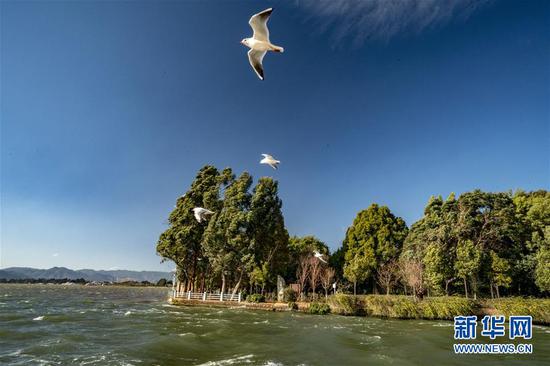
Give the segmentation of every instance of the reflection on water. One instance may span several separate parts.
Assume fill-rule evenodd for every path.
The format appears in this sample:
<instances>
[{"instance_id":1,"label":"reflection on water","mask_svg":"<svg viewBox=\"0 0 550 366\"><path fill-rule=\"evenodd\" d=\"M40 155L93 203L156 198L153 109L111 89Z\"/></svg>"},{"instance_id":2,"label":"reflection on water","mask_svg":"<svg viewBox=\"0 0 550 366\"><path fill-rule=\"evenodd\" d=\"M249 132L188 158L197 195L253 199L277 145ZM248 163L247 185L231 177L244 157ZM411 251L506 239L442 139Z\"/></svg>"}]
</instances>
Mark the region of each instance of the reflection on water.
<instances>
[{"instance_id":1,"label":"reflection on water","mask_svg":"<svg viewBox=\"0 0 550 366\"><path fill-rule=\"evenodd\" d=\"M538 326L534 327L534 354L511 356L469 356L452 354L453 330L451 322L390 320L370 318L334 316L318 316L296 313L278 313L237 309L179 307L167 305L168 290L155 288L92 287L76 286L0 285L0 365L272 365L430 365L517 364L523 361L531 365L547 365L550 358L550 328Z\"/></svg>"}]
</instances>

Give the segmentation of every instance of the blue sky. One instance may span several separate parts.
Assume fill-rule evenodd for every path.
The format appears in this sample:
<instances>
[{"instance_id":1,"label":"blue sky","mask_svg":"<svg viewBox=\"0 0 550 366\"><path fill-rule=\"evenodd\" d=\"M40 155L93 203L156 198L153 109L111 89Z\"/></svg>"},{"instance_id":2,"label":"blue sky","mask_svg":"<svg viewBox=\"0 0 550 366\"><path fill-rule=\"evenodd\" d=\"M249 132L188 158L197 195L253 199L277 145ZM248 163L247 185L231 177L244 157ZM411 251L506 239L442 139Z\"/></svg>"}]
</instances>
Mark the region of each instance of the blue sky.
<instances>
[{"instance_id":1,"label":"blue sky","mask_svg":"<svg viewBox=\"0 0 550 366\"><path fill-rule=\"evenodd\" d=\"M550 187L550 3L543 1L493 1L472 10L466 1L440 1L438 11L396 5L388 11L376 0L369 6L350 7L338 0L330 6L309 1L281 2L1 2L1 238L0 267L16 266L89 268L172 269L172 264L160 264L154 247L177 197L187 190L197 170L206 163L250 172L256 179L266 175L279 179L286 224L291 235L316 235L336 250L357 212L375 202L386 205L409 224L420 218L429 196L479 189L497 191L521 188L531 190ZM270 24L272 42L285 47L285 54L268 54L264 61L266 80L261 83L250 68L241 39L250 35L249 16L271 5L276 6ZM258 164L262 153L271 153L283 162L278 172Z\"/></svg>"}]
</instances>

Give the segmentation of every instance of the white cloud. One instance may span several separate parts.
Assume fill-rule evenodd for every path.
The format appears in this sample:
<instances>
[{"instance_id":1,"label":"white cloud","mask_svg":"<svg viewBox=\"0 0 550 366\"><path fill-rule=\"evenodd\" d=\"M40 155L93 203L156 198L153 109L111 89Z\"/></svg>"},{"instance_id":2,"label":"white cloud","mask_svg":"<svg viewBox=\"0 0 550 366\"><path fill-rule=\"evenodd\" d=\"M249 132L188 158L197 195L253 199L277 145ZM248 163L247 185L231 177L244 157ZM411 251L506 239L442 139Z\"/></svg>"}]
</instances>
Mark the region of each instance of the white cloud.
<instances>
[{"instance_id":1,"label":"white cloud","mask_svg":"<svg viewBox=\"0 0 550 366\"><path fill-rule=\"evenodd\" d=\"M52 257L58 257L59 255L59 253L54 253L53 252Z\"/></svg>"},{"instance_id":2,"label":"white cloud","mask_svg":"<svg viewBox=\"0 0 550 366\"><path fill-rule=\"evenodd\" d=\"M333 41L338 42L348 37L352 38L355 44L361 44L368 39L372 39L386 41L395 36L402 33L412 33L417 34L427 29L443 25L454 19L464 21L477 10L493 0L305 0L299 4L310 12L315 18L319 19L323 31L328 31L331 27Z\"/></svg>"}]
</instances>

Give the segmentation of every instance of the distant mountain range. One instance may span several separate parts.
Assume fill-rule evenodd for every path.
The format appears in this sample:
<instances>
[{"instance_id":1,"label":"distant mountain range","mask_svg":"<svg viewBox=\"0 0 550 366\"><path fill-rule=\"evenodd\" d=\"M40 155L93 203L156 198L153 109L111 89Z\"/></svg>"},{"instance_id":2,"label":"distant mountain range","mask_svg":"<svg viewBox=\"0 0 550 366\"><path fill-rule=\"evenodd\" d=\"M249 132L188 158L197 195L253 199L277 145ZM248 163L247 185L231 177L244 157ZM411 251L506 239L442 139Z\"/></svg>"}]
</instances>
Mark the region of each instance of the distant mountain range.
<instances>
[{"instance_id":1,"label":"distant mountain range","mask_svg":"<svg viewBox=\"0 0 550 366\"><path fill-rule=\"evenodd\" d=\"M112 282L135 281L147 281L155 283L162 278L169 280L173 279L171 272L149 271L110 270L97 270L87 269L73 270L63 267L53 267L49 269L40 269L25 267L10 267L8 268L0 269L0 279L12 280L19 279L71 279L73 280L82 278L87 281L102 281Z\"/></svg>"}]
</instances>

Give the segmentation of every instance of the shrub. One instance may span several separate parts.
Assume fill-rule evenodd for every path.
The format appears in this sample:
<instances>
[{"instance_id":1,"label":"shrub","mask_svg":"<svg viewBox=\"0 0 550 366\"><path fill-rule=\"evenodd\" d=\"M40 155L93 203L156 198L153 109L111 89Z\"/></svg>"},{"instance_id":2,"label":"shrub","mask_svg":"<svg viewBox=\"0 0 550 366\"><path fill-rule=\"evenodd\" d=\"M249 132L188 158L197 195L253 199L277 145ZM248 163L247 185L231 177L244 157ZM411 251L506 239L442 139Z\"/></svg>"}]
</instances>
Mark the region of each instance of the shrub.
<instances>
[{"instance_id":1,"label":"shrub","mask_svg":"<svg viewBox=\"0 0 550 366\"><path fill-rule=\"evenodd\" d=\"M289 303L288 301L288 306L290 310L298 310L298 304L296 302L292 301L290 301Z\"/></svg>"},{"instance_id":2,"label":"shrub","mask_svg":"<svg viewBox=\"0 0 550 366\"><path fill-rule=\"evenodd\" d=\"M246 300L249 302L259 303L264 302L265 302L265 298L263 295L259 294L252 294L248 296Z\"/></svg>"},{"instance_id":3,"label":"shrub","mask_svg":"<svg viewBox=\"0 0 550 366\"><path fill-rule=\"evenodd\" d=\"M330 306L326 303L313 302L309 305L308 312L311 314L325 315L331 312L331 310Z\"/></svg>"},{"instance_id":4,"label":"shrub","mask_svg":"<svg viewBox=\"0 0 550 366\"><path fill-rule=\"evenodd\" d=\"M297 295L295 291L291 288L290 287L286 287L283 292L283 300L286 302L295 302L297 299Z\"/></svg>"},{"instance_id":5,"label":"shrub","mask_svg":"<svg viewBox=\"0 0 550 366\"><path fill-rule=\"evenodd\" d=\"M345 315L362 315L362 310L360 302L358 296L348 295L340 293L336 293L338 294L329 297L328 302L330 304L332 311L338 314Z\"/></svg>"}]
</instances>

